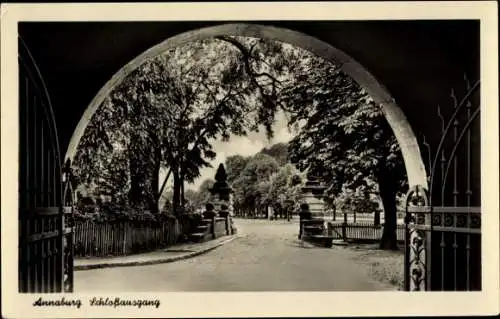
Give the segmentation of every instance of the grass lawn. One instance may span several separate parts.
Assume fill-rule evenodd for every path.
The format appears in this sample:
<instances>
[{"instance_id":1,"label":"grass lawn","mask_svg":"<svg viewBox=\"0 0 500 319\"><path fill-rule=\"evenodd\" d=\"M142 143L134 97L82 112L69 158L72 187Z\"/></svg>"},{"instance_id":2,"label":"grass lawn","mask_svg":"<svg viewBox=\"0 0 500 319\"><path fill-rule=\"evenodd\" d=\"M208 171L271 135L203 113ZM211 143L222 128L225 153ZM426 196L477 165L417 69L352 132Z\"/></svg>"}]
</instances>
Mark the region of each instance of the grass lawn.
<instances>
[{"instance_id":1,"label":"grass lawn","mask_svg":"<svg viewBox=\"0 0 500 319\"><path fill-rule=\"evenodd\" d=\"M376 280L390 284L399 290L404 290L404 248L402 245L399 251L387 251L378 249L378 244L351 244L343 248L352 252L352 259L359 263L365 264L367 267L371 276Z\"/></svg>"}]
</instances>

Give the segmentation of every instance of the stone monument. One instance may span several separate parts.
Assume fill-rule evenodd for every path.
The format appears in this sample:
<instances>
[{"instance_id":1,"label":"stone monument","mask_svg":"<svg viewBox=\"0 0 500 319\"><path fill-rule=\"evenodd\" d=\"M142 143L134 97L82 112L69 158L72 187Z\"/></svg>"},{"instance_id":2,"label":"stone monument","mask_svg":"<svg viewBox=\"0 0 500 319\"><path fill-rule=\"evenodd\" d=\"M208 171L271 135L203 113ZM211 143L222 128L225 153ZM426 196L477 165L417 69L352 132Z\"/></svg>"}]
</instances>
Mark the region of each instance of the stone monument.
<instances>
[{"instance_id":1,"label":"stone monument","mask_svg":"<svg viewBox=\"0 0 500 319\"><path fill-rule=\"evenodd\" d=\"M302 186L302 202L300 206L301 209L299 214L300 218L299 239L308 240L319 242L326 247L331 247L331 241L325 231L326 230L324 217L325 213L324 192L326 187L320 184L320 182L309 177L303 188Z\"/></svg>"},{"instance_id":2,"label":"stone monument","mask_svg":"<svg viewBox=\"0 0 500 319\"><path fill-rule=\"evenodd\" d=\"M211 201L215 207L215 211L222 213L222 215L230 214L232 207L230 207L232 190L227 182L227 175L224 168L223 164L220 164L215 175L215 182L212 188L209 190L211 194ZM220 217L225 217L224 215Z\"/></svg>"},{"instance_id":3,"label":"stone monument","mask_svg":"<svg viewBox=\"0 0 500 319\"><path fill-rule=\"evenodd\" d=\"M316 180L309 179L302 188L302 203L308 204L312 219L323 219L325 216L325 211L324 192L326 189L326 187Z\"/></svg>"},{"instance_id":4,"label":"stone monument","mask_svg":"<svg viewBox=\"0 0 500 319\"><path fill-rule=\"evenodd\" d=\"M216 214L214 210L214 205L211 203L207 203L205 207L205 210L202 215L204 219L212 219Z\"/></svg>"}]
</instances>

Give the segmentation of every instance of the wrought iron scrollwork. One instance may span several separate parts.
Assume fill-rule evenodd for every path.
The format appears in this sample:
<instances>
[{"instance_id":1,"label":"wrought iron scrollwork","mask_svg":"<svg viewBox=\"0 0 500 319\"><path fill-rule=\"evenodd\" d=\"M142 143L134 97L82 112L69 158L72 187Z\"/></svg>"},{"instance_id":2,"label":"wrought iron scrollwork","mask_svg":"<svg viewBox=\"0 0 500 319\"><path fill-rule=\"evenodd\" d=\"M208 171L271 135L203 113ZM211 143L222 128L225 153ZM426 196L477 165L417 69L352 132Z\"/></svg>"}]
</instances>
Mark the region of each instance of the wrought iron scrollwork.
<instances>
[{"instance_id":1,"label":"wrought iron scrollwork","mask_svg":"<svg viewBox=\"0 0 500 319\"><path fill-rule=\"evenodd\" d=\"M441 139L437 147L435 156L432 165L430 173L430 203L436 205L436 197L433 202L433 187L441 187L441 196L440 201L443 202L445 189L448 183L446 183L449 171L452 165L454 166L454 178L457 174L456 161L456 153L460 144L464 137L467 137L467 147L466 154L469 158L471 152L470 145L470 130L471 126L475 120L479 116L480 108L478 107L472 112L472 104L470 100L473 95L479 90L480 82L478 81L471 86L466 76L464 76L467 91L461 100L458 100L453 89L450 94L453 104L453 113L449 119L445 120L438 104L438 115L441 120ZM451 138L453 142L452 150L445 157L446 148L446 144ZM459 118L465 114L466 124L459 130ZM470 158L467 163L468 170L466 178L470 178ZM458 194L456 187L456 179L454 179L454 194L455 199ZM439 170L440 174L440 185L435 185L438 180L436 176ZM470 185L467 185L467 193L470 193ZM438 163L440 163L440 167L438 169ZM468 184L471 182L468 179Z\"/></svg>"},{"instance_id":2,"label":"wrought iron scrollwork","mask_svg":"<svg viewBox=\"0 0 500 319\"><path fill-rule=\"evenodd\" d=\"M460 99L453 89L450 94L451 108L441 109L439 104L437 110L440 137L439 142L432 146L433 153L431 157L431 146L427 142L424 134L420 144L426 149L429 160L429 190L417 185L408 192L406 202L406 211L405 288L409 291L434 290L473 290L481 287L481 207L476 207L471 204L479 202L479 196L472 184L472 175L477 168L473 163L478 163L479 154L474 153L473 148L478 146L477 140L473 134L478 131L477 125L481 106L477 104L480 85L479 80L471 85L465 75L465 92ZM432 281L431 278L431 256L432 258ZM447 109L452 114L444 114Z\"/></svg>"},{"instance_id":3,"label":"wrought iron scrollwork","mask_svg":"<svg viewBox=\"0 0 500 319\"><path fill-rule=\"evenodd\" d=\"M73 249L74 251L73 242L73 228L74 224L73 217L74 195L73 186L73 178L71 166L71 161L67 160L63 168L63 184L64 188L63 197L63 232L64 270L63 288L65 292L73 292Z\"/></svg>"},{"instance_id":4,"label":"wrought iron scrollwork","mask_svg":"<svg viewBox=\"0 0 500 319\"><path fill-rule=\"evenodd\" d=\"M405 225L406 235L405 239L406 243L405 250L405 288L409 291L426 291L426 274L427 270L426 263L426 239L425 232L417 226L425 224L426 220L425 211L411 210L410 207L427 207L428 203L428 198L426 189L421 186L415 186L408 191L406 198L406 206Z\"/></svg>"}]
</instances>

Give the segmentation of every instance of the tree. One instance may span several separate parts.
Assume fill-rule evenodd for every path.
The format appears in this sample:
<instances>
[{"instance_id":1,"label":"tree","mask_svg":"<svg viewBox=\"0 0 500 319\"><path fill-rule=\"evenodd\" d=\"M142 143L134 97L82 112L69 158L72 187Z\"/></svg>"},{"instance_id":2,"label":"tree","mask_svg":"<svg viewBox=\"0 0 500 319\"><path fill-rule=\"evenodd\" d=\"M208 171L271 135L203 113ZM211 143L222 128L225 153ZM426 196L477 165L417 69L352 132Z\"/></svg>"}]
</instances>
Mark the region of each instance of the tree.
<instances>
[{"instance_id":1,"label":"tree","mask_svg":"<svg viewBox=\"0 0 500 319\"><path fill-rule=\"evenodd\" d=\"M198 200L198 192L191 189L187 189L185 192L185 201L184 206L185 204L185 210L188 212L194 212L199 209L203 207L199 205Z\"/></svg>"},{"instance_id":2,"label":"tree","mask_svg":"<svg viewBox=\"0 0 500 319\"><path fill-rule=\"evenodd\" d=\"M129 201L134 205L144 205L144 197L151 208L156 207L159 196L158 179L160 167L167 166L174 181L172 205L174 210L183 204L185 182L192 182L199 174L200 167L209 166L209 161L215 157L210 141L219 138L226 140L232 135L245 135L248 130L257 130L259 123L269 127L273 120L265 110L269 104L266 93L262 91L262 83L254 79L260 75L248 72L240 62L242 53L233 45L226 41L210 39L203 41L193 42L169 51L144 63L136 70L118 87L114 91L106 102L113 105L126 119L129 137L128 149L130 158L129 171L131 182Z\"/></svg>"},{"instance_id":3,"label":"tree","mask_svg":"<svg viewBox=\"0 0 500 319\"><path fill-rule=\"evenodd\" d=\"M78 189L85 189L86 197L91 198L95 203L97 198L108 197L118 205L126 206L128 203L128 199L127 195L130 187L130 180L127 172L129 164L127 154L123 151L125 146L128 142L127 137L123 130L125 123L117 119L116 115L120 110L115 110L109 101L105 101L101 107L100 112L95 114L80 142L79 147L72 164L73 172Z\"/></svg>"},{"instance_id":4,"label":"tree","mask_svg":"<svg viewBox=\"0 0 500 319\"><path fill-rule=\"evenodd\" d=\"M171 50L146 62L128 76L110 95L103 103L85 134L80 147L82 151L77 162L82 181L90 177L93 183L97 183L99 160L94 159L96 152L105 157L115 150L109 141L117 132L125 137L119 144L128 157L127 167L121 167L129 182L127 203L135 207L156 210L161 193L158 186L159 171L162 166L170 169L168 177L173 177L174 183L172 204L175 211L182 204L184 196L184 183L193 181L199 175L200 167L209 166L209 162L215 155L211 147L211 141L217 138L228 139L231 134L244 135L249 130L257 130L262 123L270 136L275 110L273 100L275 96L274 87L277 82L261 70L266 65L277 66L281 63L276 54L270 55L265 61L262 52L280 52L282 44L265 42L258 39L224 37L194 42Z\"/></svg>"},{"instance_id":5,"label":"tree","mask_svg":"<svg viewBox=\"0 0 500 319\"><path fill-rule=\"evenodd\" d=\"M372 198L372 192L364 190L362 186L355 189L344 188L340 194L335 198L336 206L339 209L343 212L366 213L372 213L378 210L378 202Z\"/></svg>"},{"instance_id":6,"label":"tree","mask_svg":"<svg viewBox=\"0 0 500 319\"><path fill-rule=\"evenodd\" d=\"M264 148L261 152L261 153L269 155L273 157L277 161L280 166L286 165L288 162L288 147L286 143L278 143L273 145L268 148Z\"/></svg>"},{"instance_id":7,"label":"tree","mask_svg":"<svg viewBox=\"0 0 500 319\"><path fill-rule=\"evenodd\" d=\"M235 155L227 157L224 166L226 167L227 179L228 182L231 186L233 183L239 176L247 164L249 159L249 158L241 156L242 155Z\"/></svg>"},{"instance_id":8,"label":"tree","mask_svg":"<svg viewBox=\"0 0 500 319\"><path fill-rule=\"evenodd\" d=\"M150 99L159 106L168 105L175 112L167 112L168 125L162 125L163 131L159 138L153 139L153 144L159 139L164 151L163 160L170 169L174 180L173 206L174 210L183 203L184 181L192 181L199 176L200 167L211 165L206 161L215 158L211 143L212 139L221 138L226 141L233 135L246 135L248 131L258 130L260 124L266 128L268 135L272 135L271 127L274 119L275 110L272 106L274 93L266 90L267 82L261 78L273 78L265 73L259 73L254 69L262 61L254 59L252 67L248 62L249 57L244 48L248 46L255 48L260 41L253 39L242 40L242 46L228 38L222 39L211 39L183 46L154 59L145 68L143 73L146 80L145 90L140 94L153 95ZM156 149L155 154L162 153ZM281 48L279 44L274 48ZM268 48L274 47L268 44Z\"/></svg>"},{"instance_id":9,"label":"tree","mask_svg":"<svg viewBox=\"0 0 500 319\"><path fill-rule=\"evenodd\" d=\"M190 156L190 161L186 161L193 166L183 165L183 153L187 147L187 141L179 136L178 128L187 124L188 120L185 116L194 109L190 103L194 96L193 88L182 83L182 76L187 76L185 70L182 65L175 68L174 61L168 59L163 55L144 63L127 78L111 95L111 99L115 106L129 110L131 131L129 152L132 159L130 170L132 185L130 197L132 203L140 202L140 198L148 198L152 209L158 206L159 192L159 172L162 164L168 166L174 178L173 209L177 210L183 189L180 184L185 179L194 178L197 173L196 168L207 163L195 155L202 155L209 158L215 156L208 148L195 149ZM195 51L200 48L200 43L195 43L187 49L187 52ZM177 57L175 52L169 52L169 57Z\"/></svg>"},{"instance_id":10,"label":"tree","mask_svg":"<svg viewBox=\"0 0 500 319\"><path fill-rule=\"evenodd\" d=\"M125 137L121 144L122 151L128 154L128 174L130 181L130 186L128 194L128 201L131 206L142 209L149 209L155 213L157 209L158 193L158 175L161 163L161 149L157 146L159 145L161 129L167 121L170 109L166 107L161 107L153 103L152 88L150 78L149 65L146 63L135 70L124 81L121 85L117 87L103 103L110 106L113 111L113 118L107 126L106 131L116 130ZM164 81L163 91L171 93L170 81ZM103 110L101 106L98 114Z\"/></svg>"},{"instance_id":11,"label":"tree","mask_svg":"<svg viewBox=\"0 0 500 319\"><path fill-rule=\"evenodd\" d=\"M332 195L339 194L343 186L358 191L379 193L383 203L386 221L380 248L396 249L396 195L404 189L406 182L404 166L398 145L379 107L352 79L348 77L336 66L312 54L261 40L246 42L236 38L218 37L222 40L232 44L241 52L241 64L255 86L266 107L265 112L259 113L259 120L267 126L279 107L285 110L289 116L289 126L302 127L299 135L292 144L295 149L294 154L300 168L328 181ZM243 183L251 183L252 179L244 175L239 180ZM371 180L377 183L377 188L367 187Z\"/></svg>"},{"instance_id":12,"label":"tree","mask_svg":"<svg viewBox=\"0 0 500 319\"><path fill-rule=\"evenodd\" d=\"M234 201L242 207L252 211L259 209L265 203L267 184L271 176L278 171L279 166L275 159L268 155L259 153L250 158L250 159L238 178L233 182L234 196Z\"/></svg>"},{"instance_id":13,"label":"tree","mask_svg":"<svg viewBox=\"0 0 500 319\"><path fill-rule=\"evenodd\" d=\"M171 188L170 188L166 190L161 194L161 200L163 204L161 213L169 215L173 213L173 207L172 202L173 192Z\"/></svg>"},{"instance_id":14,"label":"tree","mask_svg":"<svg viewBox=\"0 0 500 319\"><path fill-rule=\"evenodd\" d=\"M266 200L272 204L277 212L284 208L294 210L298 209L301 195L301 189L304 184L303 183L301 174L292 164L288 163L284 166L283 166L275 173L270 178L268 188L265 193L266 195ZM289 203L293 203L291 207L286 207Z\"/></svg>"},{"instance_id":15,"label":"tree","mask_svg":"<svg viewBox=\"0 0 500 319\"><path fill-rule=\"evenodd\" d=\"M172 208L175 212L184 202L184 184L197 178L202 167L210 165L209 161L215 157L211 142L215 139L228 140L231 135L244 135L263 126L269 138L273 136L272 125L279 108L286 112L290 126L298 129L298 135L289 145L288 154L300 170L320 177L328 184L330 196L338 195L343 188L379 193L385 210L386 222L381 248L395 248L395 194L402 190L405 179L403 165L398 146L380 110L364 91L334 65L314 55L281 43L250 38L218 37L178 47L148 61L130 75L101 106L104 110L101 123L93 124L88 136L83 139L85 148L81 155L81 178L90 177L95 183L101 174L89 171L91 165L86 165L96 154L98 166L108 165L103 155L121 148L126 152L128 159L117 166L127 171L129 183L127 201L136 206L156 207L159 196L157 177L161 166L168 168L173 179ZM248 161L237 159L227 167L228 180L237 191L234 198L252 209L266 193L262 189L273 184L269 179L283 162L283 155L275 155L279 161L253 157ZM263 151L272 154L284 154L277 148ZM369 181L376 182L377 188L364 187Z\"/></svg>"},{"instance_id":16,"label":"tree","mask_svg":"<svg viewBox=\"0 0 500 319\"><path fill-rule=\"evenodd\" d=\"M199 188L194 197L193 202L196 210L197 209L204 209L205 205L210 202L211 198L211 195L210 190L213 186L215 182L214 180L210 179L205 179L201 184Z\"/></svg>"},{"instance_id":17,"label":"tree","mask_svg":"<svg viewBox=\"0 0 500 319\"><path fill-rule=\"evenodd\" d=\"M324 180L329 186L328 193L333 196L339 195L343 188L369 193L377 191L382 200L385 214L385 225L380 245L381 249L397 249L396 224L397 220L396 205L396 197L399 192L404 191L406 180L404 165L397 142L379 107L353 80L349 78L336 66L318 58L311 58L304 66L294 74L296 81L295 85L287 87L283 92L282 98L291 115L290 123L300 126L299 134L289 143L289 150L292 160L301 169ZM368 187L370 181L376 182L376 188Z\"/></svg>"}]
</instances>

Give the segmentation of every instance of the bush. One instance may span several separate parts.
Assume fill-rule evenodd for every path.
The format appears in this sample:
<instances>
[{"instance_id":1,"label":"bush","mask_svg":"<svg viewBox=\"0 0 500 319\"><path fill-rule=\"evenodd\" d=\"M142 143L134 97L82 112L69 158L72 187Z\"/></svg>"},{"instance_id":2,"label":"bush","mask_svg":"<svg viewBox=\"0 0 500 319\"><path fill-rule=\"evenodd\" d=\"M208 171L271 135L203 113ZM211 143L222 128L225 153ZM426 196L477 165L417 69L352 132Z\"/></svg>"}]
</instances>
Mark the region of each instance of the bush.
<instances>
[{"instance_id":1,"label":"bush","mask_svg":"<svg viewBox=\"0 0 500 319\"><path fill-rule=\"evenodd\" d=\"M147 224L154 227L159 226L168 221L177 219L174 216L165 214L152 215L149 211L120 206L103 204L100 211L96 211L93 213L82 214L79 210L75 210L74 219L77 220L86 220L97 223L112 222L129 222L136 225Z\"/></svg>"},{"instance_id":2,"label":"bush","mask_svg":"<svg viewBox=\"0 0 500 319\"><path fill-rule=\"evenodd\" d=\"M77 202L74 208L74 212L80 216L83 216L92 215L96 213L98 208L96 204L92 201L82 199Z\"/></svg>"}]
</instances>

